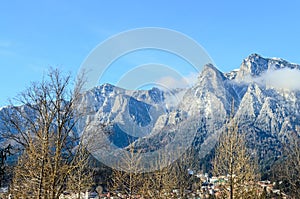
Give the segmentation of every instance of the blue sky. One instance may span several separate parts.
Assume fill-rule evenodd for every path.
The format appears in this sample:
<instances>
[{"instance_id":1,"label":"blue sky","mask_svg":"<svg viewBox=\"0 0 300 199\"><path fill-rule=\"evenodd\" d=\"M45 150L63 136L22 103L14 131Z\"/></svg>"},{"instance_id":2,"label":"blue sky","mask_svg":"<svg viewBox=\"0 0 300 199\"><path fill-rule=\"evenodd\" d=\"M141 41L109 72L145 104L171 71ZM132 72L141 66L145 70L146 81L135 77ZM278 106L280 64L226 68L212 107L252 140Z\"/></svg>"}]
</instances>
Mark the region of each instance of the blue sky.
<instances>
[{"instance_id":1,"label":"blue sky","mask_svg":"<svg viewBox=\"0 0 300 199\"><path fill-rule=\"evenodd\" d=\"M0 6L0 69L1 73L0 84L0 106L7 104L7 99L15 96L33 81L39 81L49 66L58 67L67 72L71 71L73 75L77 73L82 62L95 47L109 37L120 32L136 28L149 27L160 27L172 29L183 33L194 39L205 48L220 70L227 71L238 68L243 58L252 53L258 53L267 57L280 57L292 62L300 63L300 20L299 12L300 4L298 0L274 1L269 0L235 1L215 1L189 0L185 1L173 0L158 0L144 1L140 0L80 1L13 1L1 1Z\"/></svg>"}]
</instances>

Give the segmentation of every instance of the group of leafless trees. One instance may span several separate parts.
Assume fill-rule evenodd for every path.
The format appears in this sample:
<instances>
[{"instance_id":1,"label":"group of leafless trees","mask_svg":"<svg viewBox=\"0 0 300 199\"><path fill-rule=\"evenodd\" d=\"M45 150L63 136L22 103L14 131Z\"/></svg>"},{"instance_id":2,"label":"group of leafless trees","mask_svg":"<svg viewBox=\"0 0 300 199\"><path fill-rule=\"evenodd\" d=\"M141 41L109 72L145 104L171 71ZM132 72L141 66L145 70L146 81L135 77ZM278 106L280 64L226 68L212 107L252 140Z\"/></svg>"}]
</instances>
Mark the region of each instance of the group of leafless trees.
<instances>
[{"instance_id":1,"label":"group of leafless trees","mask_svg":"<svg viewBox=\"0 0 300 199\"><path fill-rule=\"evenodd\" d=\"M76 107L80 98L80 92L84 82L80 79L75 82L75 89L70 89L71 80L70 76L62 76L59 70L52 69L41 83L33 83L27 90L17 97L17 106L13 106L2 111L0 116L4 126L1 136L11 141L18 156L17 161L14 166L10 189L10 193L16 198L58 199L63 192L81 193L89 189L94 185L94 172L91 166L91 155L76 129L77 122L85 113L78 111ZM136 150L133 143L128 149L129 153L121 163L126 165L127 171L112 168L112 174L107 183L109 190L115 193L125 194L130 198L140 195L146 198L169 198L176 197L172 194L175 189L181 198L186 198L186 190L195 189L200 189L202 182L194 181L187 170L197 168L196 152L190 149L172 164L166 167L155 166L159 169L151 173L139 172L139 164L141 152ZM247 148L244 134L240 132L238 124L230 118L217 144L212 164L212 171L215 176L224 176L228 179L228 183L219 185L220 198L261 198L256 183L259 179L259 168L255 153ZM288 139L288 143L284 148L282 157L277 165L279 178L285 186L284 188L296 198L300 195L300 143L299 135L295 134ZM164 159L163 155L157 161L158 165Z\"/></svg>"},{"instance_id":2,"label":"group of leafless trees","mask_svg":"<svg viewBox=\"0 0 300 199\"><path fill-rule=\"evenodd\" d=\"M13 171L13 178L11 183L10 190L14 198L23 198L54 199L58 198L66 190L77 192L85 190L92 185L93 181L90 174L89 161L89 154L75 129L76 122L80 117L80 113L76 112L74 107L80 94L80 89L82 82L78 81L74 90L70 93L70 76L63 77L59 70L52 69L41 83L34 83L24 92L17 97L18 106L12 106L8 109L2 110L1 119L4 125L1 136L12 141L16 150L18 148L19 157Z\"/></svg>"},{"instance_id":3,"label":"group of leafless trees","mask_svg":"<svg viewBox=\"0 0 300 199\"><path fill-rule=\"evenodd\" d=\"M186 197L186 190L191 190L192 186L195 185L190 174L189 175L188 170L193 168L194 160L194 155L192 150L188 150L181 158L177 160L172 164L167 166L162 166L161 161L168 159L162 155L157 157L156 161L150 161L158 165L153 165L157 170L149 172L139 172L140 165L140 158L141 154L139 151L135 152L133 146L131 146L129 156L126 156L122 162L128 168L125 172L117 168L113 169L112 182L111 180L110 189L115 193L126 194L130 198L134 198L139 195L145 198L175 198L179 197L184 198ZM199 181L198 186L199 188L201 186ZM178 190L175 195L174 190Z\"/></svg>"},{"instance_id":4,"label":"group of leafless trees","mask_svg":"<svg viewBox=\"0 0 300 199\"><path fill-rule=\"evenodd\" d=\"M279 188L285 192L292 198L300 198L300 135L296 132L289 132L283 145L283 149L282 156L277 160L273 166L272 172L274 176L274 181L275 179L278 183L278 188Z\"/></svg>"},{"instance_id":5,"label":"group of leafless trees","mask_svg":"<svg viewBox=\"0 0 300 199\"><path fill-rule=\"evenodd\" d=\"M213 161L213 174L216 176L224 176L228 179L228 183L224 184L220 184L220 197L223 198L267 198L282 197L281 193L275 195L270 192L266 192L266 189L262 189L262 187L257 186L257 182L261 179L260 176L261 171L259 167L257 156L256 157L257 152L252 149L247 148L245 135L234 119L230 119L227 124L225 129L220 135L218 144L217 144ZM279 189L283 193L287 194L289 198L300 198L300 136L297 132L287 132L285 139L282 142L282 153L272 165L270 172L273 176L271 179L275 184L274 188Z\"/></svg>"},{"instance_id":6,"label":"group of leafless trees","mask_svg":"<svg viewBox=\"0 0 300 199\"><path fill-rule=\"evenodd\" d=\"M258 173L258 167L256 158L250 153L246 146L244 134L239 133L238 126L234 120L230 120L226 128L220 136L218 145L216 149L215 156L213 164L213 173L217 176L224 176L229 179L227 184L220 185L220 193L222 198L231 198L229 199L238 198L259 198L257 184L256 184L259 179Z\"/></svg>"}]
</instances>

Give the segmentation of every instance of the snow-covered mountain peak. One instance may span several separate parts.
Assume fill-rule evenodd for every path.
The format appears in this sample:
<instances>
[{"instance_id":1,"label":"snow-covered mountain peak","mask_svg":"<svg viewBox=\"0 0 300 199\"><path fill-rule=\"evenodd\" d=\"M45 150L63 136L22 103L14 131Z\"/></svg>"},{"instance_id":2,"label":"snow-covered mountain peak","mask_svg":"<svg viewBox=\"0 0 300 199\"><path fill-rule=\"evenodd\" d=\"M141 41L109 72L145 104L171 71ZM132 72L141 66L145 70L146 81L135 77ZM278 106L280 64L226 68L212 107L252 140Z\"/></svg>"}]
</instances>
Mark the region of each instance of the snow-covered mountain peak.
<instances>
[{"instance_id":1,"label":"snow-covered mountain peak","mask_svg":"<svg viewBox=\"0 0 300 199\"><path fill-rule=\"evenodd\" d=\"M220 72L213 64L209 63L210 64L205 64L203 67L202 73L204 73L206 71L213 71L217 73L221 73Z\"/></svg>"},{"instance_id":2,"label":"snow-covered mountain peak","mask_svg":"<svg viewBox=\"0 0 300 199\"><path fill-rule=\"evenodd\" d=\"M299 69L300 71L300 65L294 64L292 64L287 61L283 59L275 58L265 58L260 55L256 54L252 54L243 60L243 61L240 67L239 71L236 72L236 76L233 71L227 74L230 74L226 76L231 77L231 79L235 79L241 82L246 81L250 78L255 78L259 77L268 72L283 69Z\"/></svg>"},{"instance_id":3,"label":"snow-covered mountain peak","mask_svg":"<svg viewBox=\"0 0 300 199\"><path fill-rule=\"evenodd\" d=\"M240 69L237 73L237 74L236 78L240 80L241 79L243 79L248 76L259 76L268 69L268 60L264 58L257 54L252 54L245 59L244 59L240 67Z\"/></svg>"},{"instance_id":4,"label":"snow-covered mountain peak","mask_svg":"<svg viewBox=\"0 0 300 199\"><path fill-rule=\"evenodd\" d=\"M250 54L247 58L244 59L247 61L253 61L251 62L258 61L260 59L264 59L262 56L256 53L254 53Z\"/></svg>"},{"instance_id":5,"label":"snow-covered mountain peak","mask_svg":"<svg viewBox=\"0 0 300 199\"><path fill-rule=\"evenodd\" d=\"M108 83L106 83L95 87L92 89L91 90L91 91L96 92L106 93L117 92L124 92L125 90L125 89L118 87Z\"/></svg>"},{"instance_id":6,"label":"snow-covered mountain peak","mask_svg":"<svg viewBox=\"0 0 300 199\"><path fill-rule=\"evenodd\" d=\"M203 69L198 78L198 82L195 84L200 84L206 81L210 81L210 83L212 79L214 81L212 82L217 82L219 80L223 80L225 78L222 72L219 71L216 67L211 64L208 64L204 66Z\"/></svg>"}]
</instances>

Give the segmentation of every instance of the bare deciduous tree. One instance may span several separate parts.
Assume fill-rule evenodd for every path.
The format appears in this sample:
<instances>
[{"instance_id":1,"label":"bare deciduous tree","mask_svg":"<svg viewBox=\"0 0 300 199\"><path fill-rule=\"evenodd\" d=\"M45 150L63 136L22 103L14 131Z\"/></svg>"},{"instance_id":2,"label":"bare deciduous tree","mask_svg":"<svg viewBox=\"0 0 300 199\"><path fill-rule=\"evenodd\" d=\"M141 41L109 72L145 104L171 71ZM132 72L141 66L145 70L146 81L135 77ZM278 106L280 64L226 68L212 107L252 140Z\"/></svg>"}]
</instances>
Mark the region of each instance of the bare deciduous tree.
<instances>
[{"instance_id":1,"label":"bare deciduous tree","mask_svg":"<svg viewBox=\"0 0 300 199\"><path fill-rule=\"evenodd\" d=\"M156 165L153 165L153 168L157 168L157 170L152 172L144 173L142 175L142 186L140 191L143 196L147 198L156 198L161 199L170 198L170 195L172 191L176 188L178 183L177 180L177 175L175 171L176 170L171 168L173 167L167 163L168 159L166 154L161 154L156 157L157 159L151 162Z\"/></svg>"},{"instance_id":2,"label":"bare deciduous tree","mask_svg":"<svg viewBox=\"0 0 300 199\"><path fill-rule=\"evenodd\" d=\"M273 171L275 175L277 181L281 181L280 183L280 187L283 191L288 193L291 197L296 198L300 197L300 141L300 137L298 133L296 132L289 132L287 135L287 139L286 139L284 144L283 145L283 152L282 156L273 166Z\"/></svg>"},{"instance_id":3,"label":"bare deciduous tree","mask_svg":"<svg viewBox=\"0 0 300 199\"><path fill-rule=\"evenodd\" d=\"M140 172L140 159L141 161L140 151L136 151L133 143L129 147L129 151L124 152L122 158L121 160L120 158L120 163L119 168L113 168L112 180L111 189L112 190L116 192L122 192L120 193L125 194L130 198L134 198L134 195L140 194L140 190L142 181L142 176Z\"/></svg>"},{"instance_id":4,"label":"bare deciduous tree","mask_svg":"<svg viewBox=\"0 0 300 199\"><path fill-rule=\"evenodd\" d=\"M74 193L77 197L77 199L81 199L81 193L85 193L87 191L93 186L94 182L94 173L91 167L90 168L91 162L91 158L89 151L87 151L86 147L80 143L76 149L76 153L78 153L74 155L74 160L71 165L74 165L74 169L71 171L66 183L67 189L69 192Z\"/></svg>"},{"instance_id":5,"label":"bare deciduous tree","mask_svg":"<svg viewBox=\"0 0 300 199\"><path fill-rule=\"evenodd\" d=\"M176 175L176 180L177 184L176 187L179 191L179 194L181 198L186 198L186 190L191 190L192 188L193 180L192 176L190 172L194 172L192 171L195 170L197 162L196 160L195 162L195 151L192 149L188 149L179 159L175 161L171 168Z\"/></svg>"},{"instance_id":6,"label":"bare deciduous tree","mask_svg":"<svg viewBox=\"0 0 300 199\"><path fill-rule=\"evenodd\" d=\"M14 196L21 198L57 199L66 188L67 179L79 168L85 166L84 160L79 160L80 156L75 156L81 152L74 150L80 141L79 133L74 130L81 113L75 110L77 101L80 97L80 91L83 83L80 79L77 83L74 90L70 91L70 83L71 79L70 75L64 77L59 70L51 69L45 79L40 83L35 83L17 98L19 106L12 106L8 109L2 111L1 118L5 125L2 136L15 141L19 145L23 152L14 171L13 185L11 191Z\"/></svg>"},{"instance_id":7,"label":"bare deciduous tree","mask_svg":"<svg viewBox=\"0 0 300 199\"><path fill-rule=\"evenodd\" d=\"M226 198L256 198L256 187L257 173L256 175L257 168L255 158L251 157L251 155L246 147L245 142L245 136L238 132L238 126L232 119L226 128L226 129L221 135L219 139L219 143L216 149L215 156L213 164L213 169L214 175L219 176L224 176L228 178L228 182L223 186L219 185L222 187L222 195Z\"/></svg>"}]
</instances>

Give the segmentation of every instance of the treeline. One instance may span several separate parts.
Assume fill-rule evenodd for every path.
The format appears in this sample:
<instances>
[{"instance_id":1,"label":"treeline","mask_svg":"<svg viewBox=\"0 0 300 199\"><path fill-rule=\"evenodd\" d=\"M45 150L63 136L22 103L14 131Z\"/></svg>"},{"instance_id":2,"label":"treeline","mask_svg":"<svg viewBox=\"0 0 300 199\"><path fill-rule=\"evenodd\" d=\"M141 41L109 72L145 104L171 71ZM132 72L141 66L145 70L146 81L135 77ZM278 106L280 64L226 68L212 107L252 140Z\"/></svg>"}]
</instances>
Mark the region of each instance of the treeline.
<instances>
[{"instance_id":1,"label":"treeline","mask_svg":"<svg viewBox=\"0 0 300 199\"><path fill-rule=\"evenodd\" d=\"M0 176L1 184L6 182L9 186L9 193L14 198L58 199L64 192L79 193L94 189L100 185L114 194L124 194L131 198L137 197L146 198L186 198L189 190L201 190L202 181L188 171L201 171L201 163L197 156L197 151L190 149L177 160L166 167L160 167L163 156L158 157L157 164L157 171L145 173L138 172L139 162L142 152L135 150L134 143L128 147L129 156L121 161L129 169L125 171L98 165L87 149L86 143L76 130L79 120L86 115L88 108L82 107L78 110L78 105L84 83L83 78L75 80L75 88L71 88L72 81L70 75L63 76L59 70L51 69L47 76L42 82L34 83L16 98L18 106L11 106L1 111L0 117L3 127L1 137L13 144L14 148L8 145L1 150L1 167ZM218 198L267 198L272 196L261 191L257 184L261 177L261 172L256 152L247 148L245 135L238 128L238 123L229 117L226 127L220 137L212 157L207 159L206 169L210 171L210 175L219 176L227 176L228 182L218 184ZM293 198L300 198L300 141L298 133L291 133L284 142L282 155L272 166L269 176L276 182L276 186ZM7 156L11 153L18 153L18 159L12 167L7 166ZM206 197L217 197L212 194ZM101 125L98 130L104 130ZM82 197L78 193L78 198Z\"/></svg>"}]
</instances>

